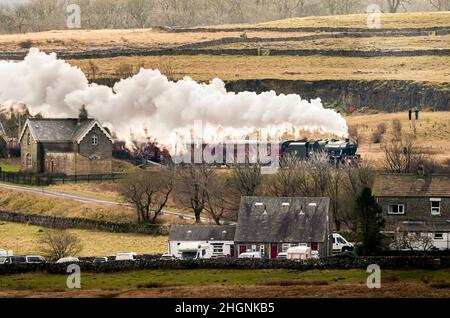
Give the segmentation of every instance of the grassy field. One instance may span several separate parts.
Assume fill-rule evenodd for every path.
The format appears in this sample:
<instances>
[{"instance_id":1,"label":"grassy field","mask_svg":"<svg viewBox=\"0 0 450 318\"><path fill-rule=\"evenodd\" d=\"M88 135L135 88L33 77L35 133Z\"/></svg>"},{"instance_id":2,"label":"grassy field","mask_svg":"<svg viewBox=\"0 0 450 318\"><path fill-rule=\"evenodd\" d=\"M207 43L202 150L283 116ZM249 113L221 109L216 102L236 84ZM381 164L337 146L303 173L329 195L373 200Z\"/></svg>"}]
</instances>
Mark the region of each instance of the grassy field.
<instances>
[{"instance_id":1,"label":"grassy field","mask_svg":"<svg viewBox=\"0 0 450 318\"><path fill-rule=\"evenodd\" d=\"M83 248L80 256L99 256L114 255L121 252L133 252L145 254L158 253L165 253L167 250L167 236L154 236L135 234L112 233L83 230L76 230L70 229L69 232L75 234L80 238ZM14 223L0 222L0 247L9 250L13 250L16 255L33 255L40 254L41 248L39 240L49 229L36 226Z\"/></svg>"},{"instance_id":2,"label":"grassy field","mask_svg":"<svg viewBox=\"0 0 450 318\"><path fill-rule=\"evenodd\" d=\"M419 120L413 125L409 120L407 112L403 113L393 113L389 114L385 113L375 114L359 114L346 117L348 125L357 127L360 138L360 145L359 152L365 159L369 159L374 163L382 164L384 157L380 144L374 144L371 139L372 134L376 131L377 127L380 123L384 123L387 130L384 136L384 140L388 140L393 134L393 121L397 120L401 122L403 136L412 136L414 143L418 146L426 150L427 154L439 162L448 166L450 165L450 145L448 141L450 138L450 112L421 112ZM414 131L413 127L415 127L415 138L413 133Z\"/></svg>"},{"instance_id":3,"label":"grassy field","mask_svg":"<svg viewBox=\"0 0 450 318\"><path fill-rule=\"evenodd\" d=\"M0 159L0 168L1 168L3 172L19 172L20 170L20 160L16 159Z\"/></svg>"},{"instance_id":4,"label":"grassy field","mask_svg":"<svg viewBox=\"0 0 450 318\"><path fill-rule=\"evenodd\" d=\"M132 65L137 69L139 65L148 68L157 68L162 62L169 65L173 71L171 75L177 80L187 76L199 81L208 81L217 77L223 80L258 79L275 79L315 81L320 80L406 80L448 83L450 76L448 69L441 66L450 64L450 57L442 56L388 57L364 58L352 57L296 56L222 56L197 55L195 56L144 57L139 56L108 58L89 60L69 60L70 64L81 68L85 74L89 74L89 62L92 61L100 68L96 78L117 78L116 72L117 66L125 64Z\"/></svg>"},{"instance_id":5,"label":"grassy field","mask_svg":"<svg viewBox=\"0 0 450 318\"><path fill-rule=\"evenodd\" d=\"M236 25L229 25L211 26L214 28L234 28L238 27L261 28L267 27L270 28L288 28L315 27L338 28L367 28L367 22L368 14L352 14L354 15L336 16L325 16L298 18L293 18L256 24ZM432 27L437 25L444 26L450 26L450 12L415 12L411 13L382 13L381 18L382 28L421 28Z\"/></svg>"},{"instance_id":6,"label":"grassy field","mask_svg":"<svg viewBox=\"0 0 450 318\"><path fill-rule=\"evenodd\" d=\"M425 270L382 270L382 285L380 290L369 290L365 285L368 274L363 270L316 270L303 272L284 270L153 270L114 274L103 274L83 273L81 279L82 290L72 291L65 290L67 277L63 275L51 275L40 273L3 276L0 282L0 296L16 296L95 297L249 297L432 297L447 297L450 286L450 272L446 270L429 271Z\"/></svg>"}]
</instances>

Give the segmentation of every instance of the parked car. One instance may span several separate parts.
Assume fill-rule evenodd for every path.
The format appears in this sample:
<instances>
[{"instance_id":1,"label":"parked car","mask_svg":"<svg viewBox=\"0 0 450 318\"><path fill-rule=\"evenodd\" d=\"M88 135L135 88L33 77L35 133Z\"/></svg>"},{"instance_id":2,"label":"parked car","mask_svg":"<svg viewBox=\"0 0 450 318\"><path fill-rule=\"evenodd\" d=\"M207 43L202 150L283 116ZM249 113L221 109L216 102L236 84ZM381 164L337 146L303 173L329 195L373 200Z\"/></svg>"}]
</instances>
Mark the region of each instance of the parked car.
<instances>
[{"instance_id":1,"label":"parked car","mask_svg":"<svg viewBox=\"0 0 450 318\"><path fill-rule=\"evenodd\" d=\"M241 253L238 258L246 258L261 259L261 254L258 252L243 252L245 253Z\"/></svg>"},{"instance_id":2,"label":"parked car","mask_svg":"<svg viewBox=\"0 0 450 318\"><path fill-rule=\"evenodd\" d=\"M171 254L165 254L163 255L162 255L160 259L163 260L172 260L176 259L176 256L175 256Z\"/></svg>"},{"instance_id":3,"label":"parked car","mask_svg":"<svg viewBox=\"0 0 450 318\"><path fill-rule=\"evenodd\" d=\"M36 256L32 255L33 256L26 256L26 263L30 264L37 263L46 263L46 259L44 257L40 256Z\"/></svg>"},{"instance_id":4,"label":"parked car","mask_svg":"<svg viewBox=\"0 0 450 318\"><path fill-rule=\"evenodd\" d=\"M282 252L278 253L278 254L276 258L278 260L283 260L287 259L287 252Z\"/></svg>"},{"instance_id":5,"label":"parked car","mask_svg":"<svg viewBox=\"0 0 450 318\"><path fill-rule=\"evenodd\" d=\"M115 260L118 261L136 261L137 257L136 259L137 254L135 253L119 253L118 255L117 253Z\"/></svg>"},{"instance_id":6,"label":"parked car","mask_svg":"<svg viewBox=\"0 0 450 318\"><path fill-rule=\"evenodd\" d=\"M63 257L65 258L61 258L55 263L59 264L66 263L77 263L81 261L76 257Z\"/></svg>"},{"instance_id":7,"label":"parked car","mask_svg":"<svg viewBox=\"0 0 450 318\"><path fill-rule=\"evenodd\" d=\"M93 261L93 263L104 263L108 262L108 257L95 257Z\"/></svg>"}]
</instances>

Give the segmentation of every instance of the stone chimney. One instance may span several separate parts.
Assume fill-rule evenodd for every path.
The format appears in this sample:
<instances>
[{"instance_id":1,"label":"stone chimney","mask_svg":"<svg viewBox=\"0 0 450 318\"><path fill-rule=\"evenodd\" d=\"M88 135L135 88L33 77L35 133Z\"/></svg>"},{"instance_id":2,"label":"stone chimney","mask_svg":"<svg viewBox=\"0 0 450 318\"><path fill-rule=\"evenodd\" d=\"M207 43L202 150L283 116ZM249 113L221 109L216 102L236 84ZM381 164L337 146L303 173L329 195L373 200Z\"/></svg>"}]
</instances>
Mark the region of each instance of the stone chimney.
<instances>
[{"instance_id":1,"label":"stone chimney","mask_svg":"<svg viewBox=\"0 0 450 318\"><path fill-rule=\"evenodd\" d=\"M84 122L88 120L88 113L86 109L86 106L83 104L79 112L78 121L78 125L80 125Z\"/></svg>"}]
</instances>

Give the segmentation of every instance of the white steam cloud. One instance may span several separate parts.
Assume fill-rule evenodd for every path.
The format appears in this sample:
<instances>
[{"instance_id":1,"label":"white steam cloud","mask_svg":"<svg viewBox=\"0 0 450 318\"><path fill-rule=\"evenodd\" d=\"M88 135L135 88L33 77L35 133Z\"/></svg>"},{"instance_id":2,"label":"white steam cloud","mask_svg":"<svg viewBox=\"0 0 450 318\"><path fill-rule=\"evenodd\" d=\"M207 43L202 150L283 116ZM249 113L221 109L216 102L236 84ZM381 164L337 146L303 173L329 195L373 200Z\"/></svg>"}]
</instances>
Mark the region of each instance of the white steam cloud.
<instances>
[{"instance_id":1,"label":"white steam cloud","mask_svg":"<svg viewBox=\"0 0 450 318\"><path fill-rule=\"evenodd\" d=\"M18 63L0 61L0 105L8 106L14 103L26 103L32 114L40 113L44 116L60 118L77 116L81 105L85 105L90 115L109 127L121 138L131 141L131 136L144 136L148 134L163 143L169 144L177 138L176 133L188 134L195 121L201 120L209 135L203 138L217 138L231 133L237 136L255 129L265 129L271 132L282 131L287 127L295 127L295 131L306 130L316 130L341 136L347 136L348 130L345 119L333 110L323 108L319 98L310 102L301 99L298 95L278 95L272 91L259 94L251 92L235 93L226 91L224 82L219 79L214 79L208 84L200 84L188 78L176 82L170 81L157 70L141 69L137 75L119 82L112 89L106 86L90 84L81 70L57 59L56 54L46 54L36 49L31 49L25 60Z\"/></svg>"}]
</instances>

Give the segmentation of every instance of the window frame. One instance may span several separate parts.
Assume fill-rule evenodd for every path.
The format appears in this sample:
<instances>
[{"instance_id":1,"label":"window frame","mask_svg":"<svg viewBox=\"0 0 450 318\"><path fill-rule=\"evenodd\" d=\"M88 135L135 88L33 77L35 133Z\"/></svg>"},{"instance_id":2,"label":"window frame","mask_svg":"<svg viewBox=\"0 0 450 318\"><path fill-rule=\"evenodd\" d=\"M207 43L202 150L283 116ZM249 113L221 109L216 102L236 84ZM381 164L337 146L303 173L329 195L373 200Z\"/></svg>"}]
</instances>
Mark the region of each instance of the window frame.
<instances>
[{"instance_id":1,"label":"window frame","mask_svg":"<svg viewBox=\"0 0 450 318\"><path fill-rule=\"evenodd\" d=\"M25 157L25 164L27 168L32 168L33 164L33 161L31 153L27 153Z\"/></svg>"},{"instance_id":2,"label":"window frame","mask_svg":"<svg viewBox=\"0 0 450 318\"><path fill-rule=\"evenodd\" d=\"M98 138L97 134L93 134L91 137L91 145L94 146L98 146L99 142L99 138Z\"/></svg>"},{"instance_id":3,"label":"window frame","mask_svg":"<svg viewBox=\"0 0 450 318\"><path fill-rule=\"evenodd\" d=\"M430 198L430 209L431 215L436 216L440 216L441 214L441 199L439 198ZM437 207L433 207L433 203L438 203L439 206Z\"/></svg>"},{"instance_id":4,"label":"window frame","mask_svg":"<svg viewBox=\"0 0 450 318\"><path fill-rule=\"evenodd\" d=\"M444 233L438 232L440 233L433 233L433 240L437 240L439 241L444 240ZM437 234L438 235L442 236L440 238L436 238Z\"/></svg>"},{"instance_id":5,"label":"window frame","mask_svg":"<svg viewBox=\"0 0 450 318\"><path fill-rule=\"evenodd\" d=\"M405 213L405 204L388 204L387 211L389 215L404 215ZM391 207L395 207L393 206L397 206L398 211L400 211L400 207L402 207L402 212L393 212L391 211Z\"/></svg>"}]
</instances>

